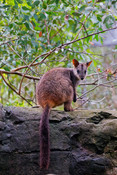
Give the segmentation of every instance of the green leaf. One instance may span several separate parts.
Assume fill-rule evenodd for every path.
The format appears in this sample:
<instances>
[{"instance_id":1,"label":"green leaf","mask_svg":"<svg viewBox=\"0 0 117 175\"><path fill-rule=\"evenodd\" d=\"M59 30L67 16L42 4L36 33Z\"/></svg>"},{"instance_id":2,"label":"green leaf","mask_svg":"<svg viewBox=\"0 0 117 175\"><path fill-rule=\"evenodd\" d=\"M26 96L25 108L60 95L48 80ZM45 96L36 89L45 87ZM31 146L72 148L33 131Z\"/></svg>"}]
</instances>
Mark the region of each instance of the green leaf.
<instances>
[{"instance_id":1,"label":"green leaf","mask_svg":"<svg viewBox=\"0 0 117 175\"><path fill-rule=\"evenodd\" d=\"M40 2L38 1L40 0L36 0L32 5L34 9L35 6L38 6Z\"/></svg>"},{"instance_id":2,"label":"green leaf","mask_svg":"<svg viewBox=\"0 0 117 175\"><path fill-rule=\"evenodd\" d=\"M59 2L59 0L56 0L56 4L60 3Z\"/></svg>"},{"instance_id":3,"label":"green leaf","mask_svg":"<svg viewBox=\"0 0 117 175\"><path fill-rule=\"evenodd\" d=\"M114 18L112 15L110 15L106 17L105 18L103 22L103 23L107 23L110 19L111 20L114 22L115 19Z\"/></svg>"},{"instance_id":4,"label":"green leaf","mask_svg":"<svg viewBox=\"0 0 117 175\"><path fill-rule=\"evenodd\" d=\"M26 0L28 5L32 7L32 0Z\"/></svg>"},{"instance_id":5,"label":"green leaf","mask_svg":"<svg viewBox=\"0 0 117 175\"><path fill-rule=\"evenodd\" d=\"M31 10L25 6L22 6L22 9L26 11L29 10L27 11Z\"/></svg>"},{"instance_id":6,"label":"green leaf","mask_svg":"<svg viewBox=\"0 0 117 175\"><path fill-rule=\"evenodd\" d=\"M24 2L20 0L15 0L19 3L22 4Z\"/></svg>"},{"instance_id":7,"label":"green leaf","mask_svg":"<svg viewBox=\"0 0 117 175\"><path fill-rule=\"evenodd\" d=\"M47 7L47 5L44 1L43 3L43 8L46 9Z\"/></svg>"},{"instance_id":8,"label":"green leaf","mask_svg":"<svg viewBox=\"0 0 117 175\"><path fill-rule=\"evenodd\" d=\"M29 21L29 16L28 15L24 15L24 19L28 21Z\"/></svg>"},{"instance_id":9,"label":"green leaf","mask_svg":"<svg viewBox=\"0 0 117 175\"><path fill-rule=\"evenodd\" d=\"M80 12L84 11L87 6L86 5L82 5L79 9L79 13Z\"/></svg>"},{"instance_id":10,"label":"green leaf","mask_svg":"<svg viewBox=\"0 0 117 175\"><path fill-rule=\"evenodd\" d=\"M33 25L30 21L29 24L30 29L33 29Z\"/></svg>"},{"instance_id":11,"label":"green leaf","mask_svg":"<svg viewBox=\"0 0 117 175\"><path fill-rule=\"evenodd\" d=\"M35 26L36 28L36 25L34 21L31 21L31 22L34 28Z\"/></svg>"},{"instance_id":12,"label":"green leaf","mask_svg":"<svg viewBox=\"0 0 117 175\"><path fill-rule=\"evenodd\" d=\"M65 6L69 6L69 4L67 4L65 0L62 0L62 2L63 2Z\"/></svg>"},{"instance_id":13,"label":"green leaf","mask_svg":"<svg viewBox=\"0 0 117 175\"><path fill-rule=\"evenodd\" d=\"M34 16L34 17L37 22L38 22L38 17L35 13Z\"/></svg>"},{"instance_id":14,"label":"green leaf","mask_svg":"<svg viewBox=\"0 0 117 175\"><path fill-rule=\"evenodd\" d=\"M43 30L41 28L36 26L35 29L36 30L41 31L39 30Z\"/></svg>"},{"instance_id":15,"label":"green leaf","mask_svg":"<svg viewBox=\"0 0 117 175\"><path fill-rule=\"evenodd\" d=\"M98 66L98 62L97 61L93 59L93 63L96 68Z\"/></svg>"},{"instance_id":16,"label":"green leaf","mask_svg":"<svg viewBox=\"0 0 117 175\"><path fill-rule=\"evenodd\" d=\"M101 23L102 19L101 17L97 15L98 22L99 20Z\"/></svg>"},{"instance_id":17,"label":"green leaf","mask_svg":"<svg viewBox=\"0 0 117 175\"><path fill-rule=\"evenodd\" d=\"M13 24L9 24L9 25L10 30L13 26Z\"/></svg>"},{"instance_id":18,"label":"green leaf","mask_svg":"<svg viewBox=\"0 0 117 175\"><path fill-rule=\"evenodd\" d=\"M2 5L4 6L0 6L0 8L9 8L11 6L9 5Z\"/></svg>"},{"instance_id":19,"label":"green leaf","mask_svg":"<svg viewBox=\"0 0 117 175\"><path fill-rule=\"evenodd\" d=\"M115 18L111 15L110 15L106 17L105 18L103 22L106 26L108 28L110 28L114 22L115 20Z\"/></svg>"},{"instance_id":20,"label":"green leaf","mask_svg":"<svg viewBox=\"0 0 117 175\"><path fill-rule=\"evenodd\" d=\"M24 23L27 29L30 30L29 24L26 22Z\"/></svg>"},{"instance_id":21,"label":"green leaf","mask_svg":"<svg viewBox=\"0 0 117 175\"><path fill-rule=\"evenodd\" d=\"M96 40L99 41L98 34L96 34L95 37Z\"/></svg>"},{"instance_id":22,"label":"green leaf","mask_svg":"<svg viewBox=\"0 0 117 175\"><path fill-rule=\"evenodd\" d=\"M40 18L42 19L46 19L46 16L42 13L40 13Z\"/></svg>"},{"instance_id":23,"label":"green leaf","mask_svg":"<svg viewBox=\"0 0 117 175\"><path fill-rule=\"evenodd\" d=\"M80 15L81 17L81 13L75 12L71 13L75 16L79 17Z\"/></svg>"}]
</instances>

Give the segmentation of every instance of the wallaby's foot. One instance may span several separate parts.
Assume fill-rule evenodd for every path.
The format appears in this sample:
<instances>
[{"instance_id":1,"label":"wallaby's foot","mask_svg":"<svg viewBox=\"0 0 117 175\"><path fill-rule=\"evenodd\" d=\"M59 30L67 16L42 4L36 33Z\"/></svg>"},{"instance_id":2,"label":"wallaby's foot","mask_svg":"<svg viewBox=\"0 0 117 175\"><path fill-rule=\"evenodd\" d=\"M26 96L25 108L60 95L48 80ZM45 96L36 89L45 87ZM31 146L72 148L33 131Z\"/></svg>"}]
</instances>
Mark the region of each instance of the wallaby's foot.
<instances>
[{"instance_id":1,"label":"wallaby's foot","mask_svg":"<svg viewBox=\"0 0 117 175\"><path fill-rule=\"evenodd\" d=\"M74 110L71 106L70 111L74 111Z\"/></svg>"},{"instance_id":2,"label":"wallaby's foot","mask_svg":"<svg viewBox=\"0 0 117 175\"><path fill-rule=\"evenodd\" d=\"M65 109L64 107L64 111L68 112L73 111L75 110L73 108L69 109Z\"/></svg>"},{"instance_id":3,"label":"wallaby's foot","mask_svg":"<svg viewBox=\"0 0 117 175\"><path fill-rule=\"evenodd\" d=\"M73 108L71 106L71 102L65 102L64 105L64 111L69 112L69 111L73 111Z\"/></svg>"},{"instance_id":4,"label":"wallaby's foot","mask_svg":"<svg viewBox=\"0 0 117 175\"><path fill-rule=\"evenodd\" d=\"M65 109L64 107L64 111L67 112L74 111L74 109L73 108L69 109Z\"/></svg>"}]
</instances>

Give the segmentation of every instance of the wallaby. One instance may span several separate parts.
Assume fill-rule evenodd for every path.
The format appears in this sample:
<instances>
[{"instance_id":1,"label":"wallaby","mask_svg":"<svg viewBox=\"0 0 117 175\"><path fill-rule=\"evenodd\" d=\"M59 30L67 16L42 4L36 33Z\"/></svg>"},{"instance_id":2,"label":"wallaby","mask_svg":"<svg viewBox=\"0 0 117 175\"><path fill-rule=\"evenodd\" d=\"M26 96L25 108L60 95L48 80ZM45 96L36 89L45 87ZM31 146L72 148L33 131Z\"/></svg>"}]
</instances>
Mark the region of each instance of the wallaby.
<instances>
[{"instance_id":1,"label":"wallaby","mask_svg":"<svg viewBox=\"0 0 117 175\"><path fill-rule=\"evenodd\" d=\"M75 59L72 60L74 67L75 68L53 68L43 75L39 82L37 86L36 93L37 103L42 106L43 110L43 113L40 122L40 168L47 169L48 169L50 161L50 150L49 131L49 115L51 108L64 104L64 110L67 111L73 111L73 109L71 106L72 101L76 103L76 87L79 83L81 79L82 80L86 77L87 69L90 65L92 61L85 63L80 63Z\"/></svg>"}]
</instances>

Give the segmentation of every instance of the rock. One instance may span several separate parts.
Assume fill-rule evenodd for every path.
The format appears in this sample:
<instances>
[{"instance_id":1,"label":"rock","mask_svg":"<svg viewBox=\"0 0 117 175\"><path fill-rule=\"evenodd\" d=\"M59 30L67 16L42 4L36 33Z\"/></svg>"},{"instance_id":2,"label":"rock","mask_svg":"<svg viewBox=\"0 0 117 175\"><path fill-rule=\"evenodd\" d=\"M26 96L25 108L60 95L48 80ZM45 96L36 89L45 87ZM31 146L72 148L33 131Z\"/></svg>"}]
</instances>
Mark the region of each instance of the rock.
<instances>
[{"instance_id":1,"label":"rock","mask_svg":"<svg viewBox=\"0 0 117 175\"><path fill-rule=\"evenodd\" d=\"M70 164L69 171L71 175L102 175L106 174L107 169L111 169L112 168L111 161L108 159L102 156L99 156L95 154L90 153L92 152L87 152L87 151L83 149L79 149L73 153L72 152L72 156L70 160Z\"/></svg>"},{"instance_id":2,"label":"rock","mask_svg":"<svg viewBox=\"0 0 117 175\"><path fill-rule=\"evenodd\" d=\"M0 104L0 175L28 175L44 175L48 174L61 175L117 175L117 111L104 111L97 110L91 111L87 110L83 110L71 112L58 111L52 110L50 117L50 141L51 149L50 166L48 170L44 171L40 170L39 167L39 122L41 115L42 111L39 109L28 108L14 107L4 107Z\"/></svg>"}]
</instances>

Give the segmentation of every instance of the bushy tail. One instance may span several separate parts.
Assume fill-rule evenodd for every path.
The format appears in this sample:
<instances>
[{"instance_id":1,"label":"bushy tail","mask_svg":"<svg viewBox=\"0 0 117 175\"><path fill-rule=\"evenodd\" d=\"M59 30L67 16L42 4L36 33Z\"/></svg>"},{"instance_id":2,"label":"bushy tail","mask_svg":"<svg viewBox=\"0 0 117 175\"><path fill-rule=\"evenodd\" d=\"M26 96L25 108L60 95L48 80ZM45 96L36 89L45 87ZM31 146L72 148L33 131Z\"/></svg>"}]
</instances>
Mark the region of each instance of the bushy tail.
<instances>
[{"instance_id":1,"label":"bushy tail","mask_svg":"<svg viewBox=\"0 0 117 175\"><path fill-rule=\"evenodd\" d=\"M40 168L43 169L48 169L50 160L50 143L49 139L50 141L49 136L49 117L50 107L48 106L47 105L44 109L40 122Z\"/></svg>"}]
</instances>

